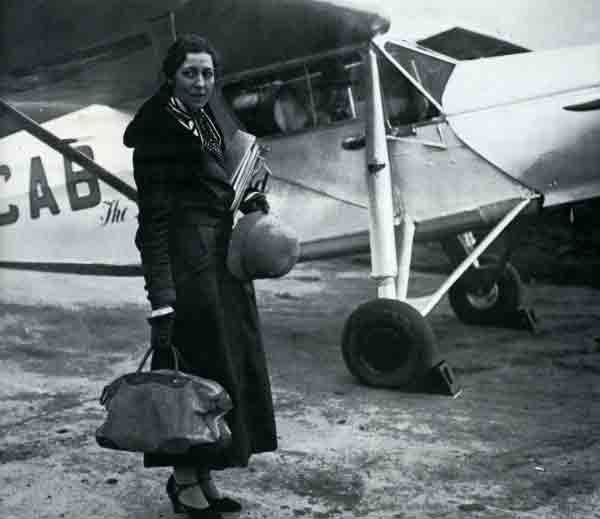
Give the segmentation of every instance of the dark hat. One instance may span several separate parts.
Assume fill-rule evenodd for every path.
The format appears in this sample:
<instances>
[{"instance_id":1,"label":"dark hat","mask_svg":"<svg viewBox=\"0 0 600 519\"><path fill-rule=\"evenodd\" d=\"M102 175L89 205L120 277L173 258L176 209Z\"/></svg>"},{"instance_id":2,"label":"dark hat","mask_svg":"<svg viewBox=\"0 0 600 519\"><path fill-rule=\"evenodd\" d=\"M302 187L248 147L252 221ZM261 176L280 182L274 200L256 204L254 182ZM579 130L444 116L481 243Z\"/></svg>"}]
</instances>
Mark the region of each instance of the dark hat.
<instances>
[{"instance_id":1,"label":"dark hat","mask_svg":"<svg viewBox=\"0 0 600 519\"><path fill-rule=\"evenodd\" d=\"M296 232L288 226L284 225L277 217L257 211L248 214L239 219L232 232L227 259L227 266L231 273L240 280L245 280L280 277L288 273L294 266L300 254L300 246Z\"/></svg>"}]
</instances>

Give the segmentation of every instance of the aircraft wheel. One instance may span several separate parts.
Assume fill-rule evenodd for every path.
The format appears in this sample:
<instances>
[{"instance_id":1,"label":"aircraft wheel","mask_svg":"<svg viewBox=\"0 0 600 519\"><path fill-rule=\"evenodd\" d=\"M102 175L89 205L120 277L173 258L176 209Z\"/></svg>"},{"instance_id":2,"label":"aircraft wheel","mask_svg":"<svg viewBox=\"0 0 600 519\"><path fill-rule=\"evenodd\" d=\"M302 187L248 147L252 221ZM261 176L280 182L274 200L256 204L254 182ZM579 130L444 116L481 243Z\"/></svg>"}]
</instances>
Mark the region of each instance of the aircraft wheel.
<instances>
[{"instance_id":1,"label":"aircraft wheel","mask_svg":"<svg viewBox=\"0 0 600 519\"><path fill-rule=\"evenodd\" d=\"M434 365L435 349L435 339L432 329L420 313L405 302L383 298L370 301L358 307L349 317L343 331L342 346L343 358L350 372L362 382L368 385L395 388L413 386Z\"/></svg>"},{"instance_id":2,"label":"aircraft wheel","mask_svg":"<svg viewBox=\"0 0 600 519\"><path fill-rule=\"evenodd\" d=\"M493 325L502 325L512 318L517 310L521 307L523 296L523 286L517 270L509 263L507 263L496 281L491 284L482 281L482 289L473 289L473 277L468 286L462 279L456 282L449 291L449 299L451 307L459 319L466 324ZM486 275L486 270L497 267L493 265L485 265L475 271L483 280Z\"/></svg>"}]
</instances>

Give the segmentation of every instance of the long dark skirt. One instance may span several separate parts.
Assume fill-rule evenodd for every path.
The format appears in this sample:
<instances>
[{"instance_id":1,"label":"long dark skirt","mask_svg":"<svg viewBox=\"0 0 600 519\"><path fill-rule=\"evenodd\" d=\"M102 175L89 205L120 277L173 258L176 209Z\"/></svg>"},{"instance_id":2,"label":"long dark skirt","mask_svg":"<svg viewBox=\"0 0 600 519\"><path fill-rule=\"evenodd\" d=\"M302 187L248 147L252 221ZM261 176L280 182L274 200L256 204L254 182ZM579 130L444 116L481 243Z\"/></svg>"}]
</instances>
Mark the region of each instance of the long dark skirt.
<instances>
[{"instance_id":1,"label":"long dark skirt","mask_svg":"<svg viewBox=\"0 0 600 519\"><path fill-rule=\"evenodd\" d=\"M240 282L230 274L226 267L226 252L231 230L231 220L201 219L200 223L187 223L177 228L172 266L176 287L176 317L173 342L184 358L183 370L218 382L227 390L233 401L233 409L225 416L232 433L232 444L224 449L199 448L184 456L145 454L144 465L148 467L181 465L219 469L247 466L251 454L275 450L277 446L276 432L271 392L252 282ZM152 359L152 369L173 368L170 352L157 352Z\"/></svg>"}]
</instances>

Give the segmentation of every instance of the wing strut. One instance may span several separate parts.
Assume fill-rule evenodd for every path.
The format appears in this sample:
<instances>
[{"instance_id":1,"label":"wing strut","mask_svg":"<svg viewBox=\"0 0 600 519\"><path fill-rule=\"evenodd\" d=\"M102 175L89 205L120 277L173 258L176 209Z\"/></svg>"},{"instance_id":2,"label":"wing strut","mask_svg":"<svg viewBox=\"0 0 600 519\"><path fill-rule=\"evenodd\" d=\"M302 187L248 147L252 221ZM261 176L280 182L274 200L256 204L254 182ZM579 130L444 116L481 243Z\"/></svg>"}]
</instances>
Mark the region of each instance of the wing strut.
<instances>
[{"instance_id":1,"label":"wing strut","mask_svg":"<svg viewBox=\"0 0 600 519\"><path fill-rule=\"evenodd\" d=\"M502 232L529 204L537 195L521 199L500 221L490 232L464 260L434 293L430 295L407 300L407 302L417 309L423 316L428 315L450 288L462 275L485 251L491 244Z\"/></svg>"},{"instance_id":2,"label":"wing strut","mask_svg":"<svg viewBox=\"0 0 600 519\"><path fill-rule=\"evenodd\" d=\"M44 128L39 124L17 109L2 99L0 99L0 112L4 111L8 115L18 121L24 130L50 147L71 161L77 164L96 176L107 184L132 201L137 203L137 190L119 178L79 151L73 148L66 142Z\"/></svg>"}]
</instances>

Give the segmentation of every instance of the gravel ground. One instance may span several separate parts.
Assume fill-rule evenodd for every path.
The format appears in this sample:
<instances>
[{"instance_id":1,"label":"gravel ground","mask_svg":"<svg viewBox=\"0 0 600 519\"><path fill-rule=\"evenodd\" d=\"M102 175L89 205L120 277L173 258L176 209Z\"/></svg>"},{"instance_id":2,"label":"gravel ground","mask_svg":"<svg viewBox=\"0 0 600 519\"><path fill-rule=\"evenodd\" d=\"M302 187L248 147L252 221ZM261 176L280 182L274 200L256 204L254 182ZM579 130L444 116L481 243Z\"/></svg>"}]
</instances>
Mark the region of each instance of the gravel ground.
<instances>
[{"instance_id":1,"label":"gravel ground","mask_svg":"<svg viewBox=\"0 0 600 519\"><path fill-rule=\"evenodd\" d=\"M464 390L458 398L369 388L359 385L344 367L339 345L344 320L357 305L372 298L374 290L362 258L300 265L283 280L258 282L257 288L275 397L280 447L277 452L254 457L248 470L231 470L215 474L222 490L243 500L242 518L487 518L586 519L600 516L600 471L596 462L599 456L600 293L592 288L529 282L529 299L541 321L538 333L496 328L469 327L458 322L444 300L429 318L438 339L440 353L454 369ZM104 416L97 399L103 385L116 376L134 368L147 342L146 309L140 278L92 278L1 271L0 300L0 507L3 519L98 518L156 519L174 517L164 492L166 469L143 470L139 455L100 449L92 436ZM415 274L410 292L425 292L442 282L440 274Z\"/></svg>"}]
</instances>

